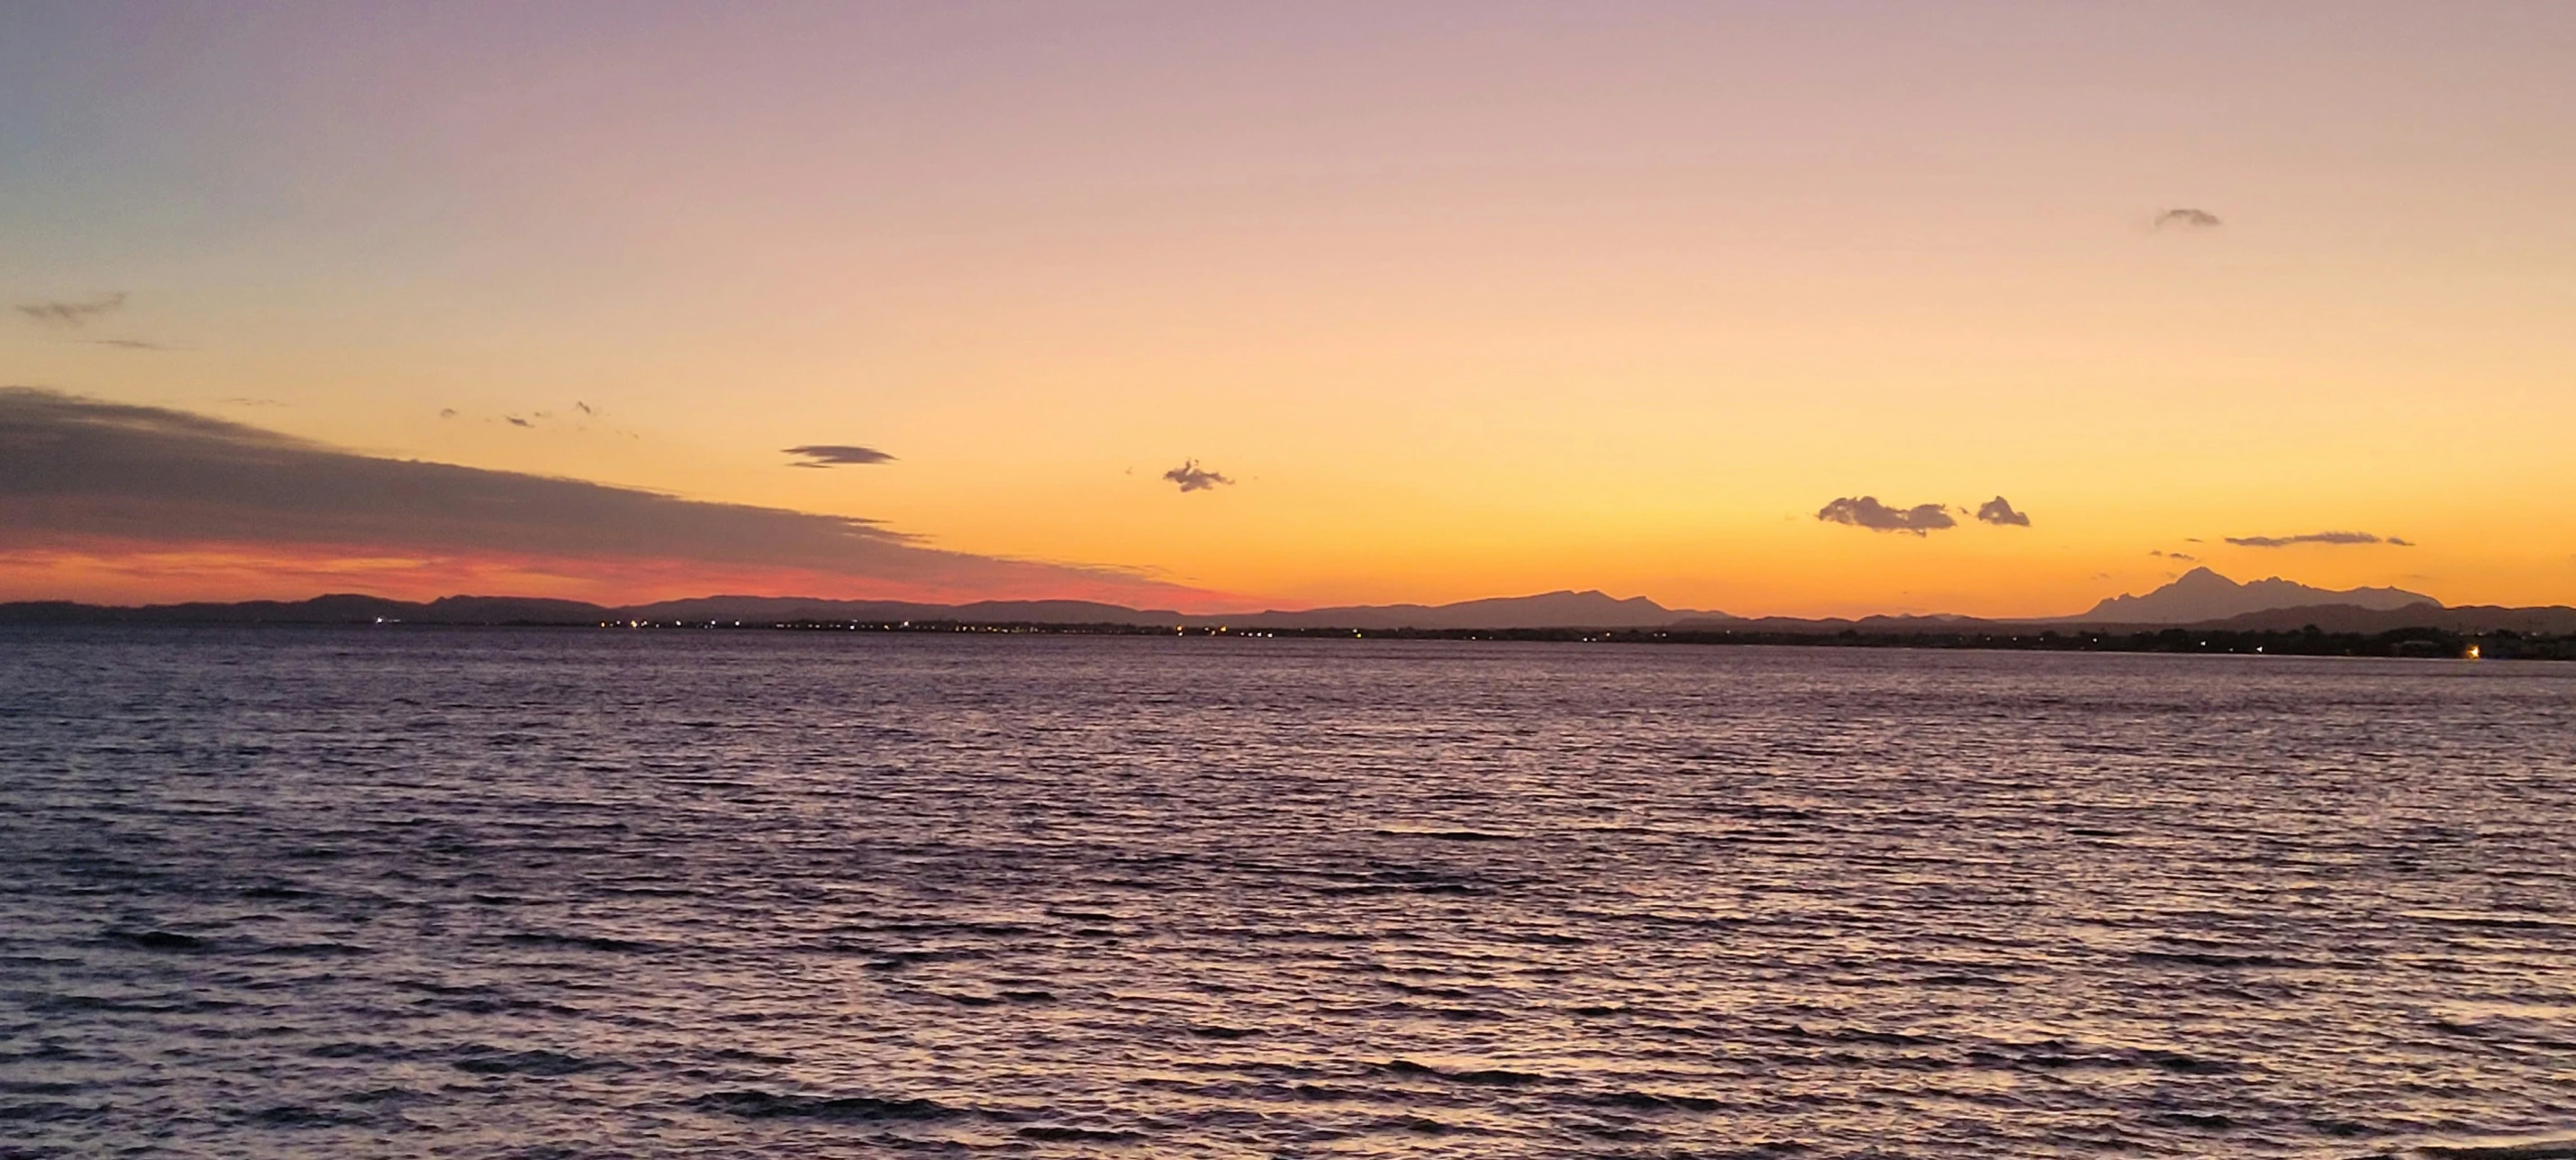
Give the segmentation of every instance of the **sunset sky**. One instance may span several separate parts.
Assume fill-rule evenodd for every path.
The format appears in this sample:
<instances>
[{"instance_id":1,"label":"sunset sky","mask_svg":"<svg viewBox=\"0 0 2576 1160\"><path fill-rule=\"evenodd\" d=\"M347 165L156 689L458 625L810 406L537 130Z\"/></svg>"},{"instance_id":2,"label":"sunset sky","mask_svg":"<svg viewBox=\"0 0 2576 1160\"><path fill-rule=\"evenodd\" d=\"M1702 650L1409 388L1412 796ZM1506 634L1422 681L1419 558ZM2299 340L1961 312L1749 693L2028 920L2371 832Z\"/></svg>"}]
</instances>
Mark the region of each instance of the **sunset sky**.
<instances>
[{"instance_id":1,"label":"sunset sky","mask_svg":"<svg viewBox=\"0 0 2576 1160\"><path fill-rule=\"evenodd\" d=\"M0 597L136 600L474 592L633 600L723 592L946 599L1066 595L1193 610L1475 598L1578 587L1739 614L2068 613L2204 563L2233 577L2414 588L2453 603L2576 603L2576 4L2010 4L144 4L23 2L0 8L0 378ZM1976 519L1999 496L2029 524Z\"/></svg>"}]
</instances>

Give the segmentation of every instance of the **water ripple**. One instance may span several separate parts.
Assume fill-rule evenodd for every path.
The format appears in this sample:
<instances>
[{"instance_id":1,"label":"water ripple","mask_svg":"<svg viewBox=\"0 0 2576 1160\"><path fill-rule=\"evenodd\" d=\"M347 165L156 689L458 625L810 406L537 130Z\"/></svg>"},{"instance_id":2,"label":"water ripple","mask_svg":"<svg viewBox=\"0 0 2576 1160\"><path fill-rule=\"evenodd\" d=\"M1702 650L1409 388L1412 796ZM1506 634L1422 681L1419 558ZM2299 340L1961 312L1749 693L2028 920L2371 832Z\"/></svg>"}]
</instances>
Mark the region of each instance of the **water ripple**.
<instances>
[{"instance_id":1,"label":"water ripple","mask_svg":"<svg viewBox=\"0 0 2576 1160\"><path fill-rule=\"evenodd\" d=\"M879 1156L2001 1156L2575 1157L2576 1007L2576 666L1440 643L434 630L9 628L0 645L0 1155Z\"/></svg>"}]
</instances>

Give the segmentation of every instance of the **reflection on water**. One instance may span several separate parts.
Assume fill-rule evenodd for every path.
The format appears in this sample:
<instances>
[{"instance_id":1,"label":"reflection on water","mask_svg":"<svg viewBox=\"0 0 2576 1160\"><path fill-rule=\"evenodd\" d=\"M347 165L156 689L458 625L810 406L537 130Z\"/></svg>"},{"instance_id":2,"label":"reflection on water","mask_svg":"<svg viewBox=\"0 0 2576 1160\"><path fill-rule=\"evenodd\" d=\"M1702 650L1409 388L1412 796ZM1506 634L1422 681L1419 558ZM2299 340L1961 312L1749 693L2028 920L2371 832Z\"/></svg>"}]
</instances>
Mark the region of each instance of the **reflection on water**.
<instances>
[{"instance_id":1,"label":"reflection on water","mask_svg":"<svg viewBox=\"0 0 2576 1160\"><path fill-rule=\"evenodd\" d=\"M0 638L0 1154L433 1155L1634 1156L2368 1156L2436 1138L2561 1128L2576 1108L2576 666L1332 641L589 632L53 629Z\"/></svg>"}]
</instances>

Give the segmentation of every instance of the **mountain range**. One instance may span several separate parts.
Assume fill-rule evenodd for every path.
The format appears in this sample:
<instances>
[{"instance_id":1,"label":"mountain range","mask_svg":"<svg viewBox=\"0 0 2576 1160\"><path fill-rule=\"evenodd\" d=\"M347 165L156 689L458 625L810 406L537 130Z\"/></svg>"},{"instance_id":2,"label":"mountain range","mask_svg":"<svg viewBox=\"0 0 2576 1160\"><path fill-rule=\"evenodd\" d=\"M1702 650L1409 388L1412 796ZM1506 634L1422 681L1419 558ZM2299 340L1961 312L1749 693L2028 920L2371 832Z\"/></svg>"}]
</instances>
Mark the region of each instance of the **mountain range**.
<instances>
[{"instance_id":1,"label":"mountain range","mask_svg":"<svg viewBox=\"0 0 2576 1160\"><path fill-rule=\"evenodd\" d=\"M574 601L535 598L455 596L428 602L410 602L340 593L296 602L263 601L111 607L62 602L0 603L0 622L95 622L539 624L797 622L1028 624L1390 630L1397 629L1650 628L1717 614L1668 609L1644 597L1617 599L1596 591L1565 591L1534 596L1477 600L1438 606L1407 604L1202 615L1081 601L988 601L954 605L907 602L723 595L614 607Z\"/></svg>"},{"instance_id":2,"label":"mountain range","mask_svg":"<svg viewBox=\"0 0 2576 1160\"><path fill-rule=\"evenodd\" d=\"M537 624L676 623L921 623L1223 627L1245 630L1361 630L1670 629L1688 631L1834 632L1848 629L1876 633L2087 627L2151 628L2191 626L2248 630L2294 630L2313 624L2333 632L2377 632L2404 627L2435 627L2468 632L2576 633L2576 608L2445 607L2430 596L2391 588L2322 589L2274 578L2239 584L2204 567L2153 591L2104 599L2086 614L2053 618L1989 619L1958 616L1874 616L1859 618L1734 617L1721 612L1670 609L1644 597L1614 598L1598 591L1568 591L1431 606L1404 604L1202 615L1081 601L987 601L959 605L788 597L716 596L616 607L541 598L455 596L422 603L343 593L294 602L264 601L113 607L56 601L0 604L0 623L84 622Z\"/></svg>"},{"instance_id":3,"label":"mountain range","mask_svg":"<svg viewBox=\"0 0 2576 1160\"><path fill-rule=\"evenodd\" d=\"M2123 595L2105 599L2085 614L2064 619L2083 622L2134 624L2181 624L2214 621L2274 609L2327 605L2350 606L2373 611L2387 611L2427 606L2438 610L2443 605L2432 597L2391 587L2330 590L2315 588L2276 577L2245 583L2235 582L2206 567L2196 567L2172 582L2144 595Z\"/></svg>"}]
</instances>

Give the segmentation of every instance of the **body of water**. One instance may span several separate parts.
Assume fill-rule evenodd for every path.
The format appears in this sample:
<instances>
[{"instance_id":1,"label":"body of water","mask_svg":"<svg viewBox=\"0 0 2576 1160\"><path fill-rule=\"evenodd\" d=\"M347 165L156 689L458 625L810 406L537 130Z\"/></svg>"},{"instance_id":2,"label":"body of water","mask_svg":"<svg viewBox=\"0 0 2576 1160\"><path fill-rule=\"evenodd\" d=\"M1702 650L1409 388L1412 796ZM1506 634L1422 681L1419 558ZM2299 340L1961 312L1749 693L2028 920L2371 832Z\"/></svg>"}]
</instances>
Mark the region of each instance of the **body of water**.
<instances>
[{"instance_id":1,"label":"body of water","mask_svg":"<svg viewBox=\"0 0 2576 1160\"><path fill-rule=\"evenodd\" d=\"M2544 1133L2576 1118L2576 665L1419 642L434 629L0 629L0 1156L700 1156L1797 1157L2368 1156L2430 1139Z\"/></svg>"}]
</instances>

